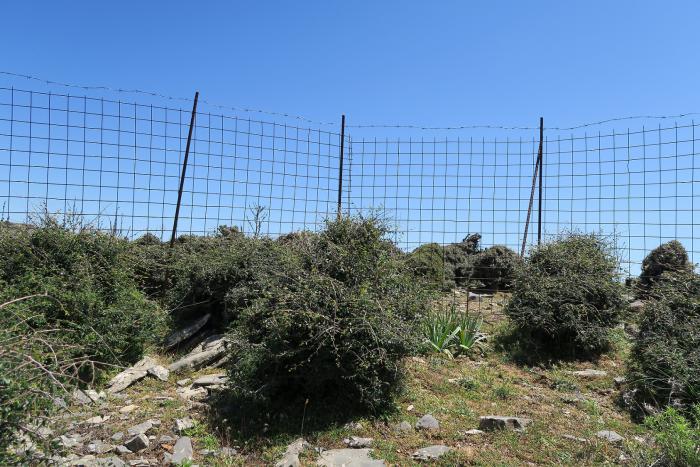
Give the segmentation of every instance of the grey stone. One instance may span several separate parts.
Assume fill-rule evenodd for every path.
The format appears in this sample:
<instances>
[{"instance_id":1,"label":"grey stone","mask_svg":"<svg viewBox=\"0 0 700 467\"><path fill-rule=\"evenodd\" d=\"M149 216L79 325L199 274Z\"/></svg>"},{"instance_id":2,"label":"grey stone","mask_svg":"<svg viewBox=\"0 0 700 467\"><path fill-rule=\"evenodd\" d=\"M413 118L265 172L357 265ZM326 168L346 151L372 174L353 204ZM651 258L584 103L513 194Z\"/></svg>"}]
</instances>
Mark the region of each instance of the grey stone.
<instances>
[{"instance_id":1,"label":"grey stone","mask_svg":"<svg viewBox=\"0 0 700 467\"><path fill-rule=\"evenodd\" d=\"M175 422L175 431L179 434L180 434L184 431L191 428L195 425L194 421L191 418L188 417L181 419L176 419Z\"/></svg>"},{"instance_id":2,"label":"grey stone","mask_svg":"<svg viewBox=\"0 0 700 467\"><path fill-rule=\"evenodd\" d=\"M82 440L82 436L79 434L72 434L70 435L61 435L59 439L59 444L66 448L72 448L77 446L81 444Z\"/></svg>"},{"instance_id":3,"label":"grey stone","mask_svg":"<svg viewBox=\"0 0 700 467\"><path fill-rule=\"evenodd\" d=\"M636 300L629 304L629 308L633 311L639 311L644 308L645 303L641 300Z\"/></svg>"},{"instance_id":4,"label":"grey stone","mask_svg":"<svg viewBox=\"0 0 700 467\"><path fill-rule=\"evenodd\" d=\"M301 464L298 456L302 451L308 447L308 443L302 438L299 438L287 446L284 456L275 464L275 467L299 467Z\"/></svg>"},{"instance_id":5,"label":"grey stone","mask_svg":"<svg viewBox=\"0 0 700 467\"><path fill-rule=\"evenodd\" d=\"M93 401L84 391L79 389L75 389L72 394L72 398L77 404L82 405L87 405L92 403Z\"/></svg>"},{"instance_id":6,"label":"grey stone","mask_svg":"<svg viewBox=\"0 0 700 467\"><path fill-rule=\"evenodd\" d=\"M623 441L624 439L623 437L614 431L607 430L603 430L596 433L596 436L599 438L612 443L617 443Z\"/></svg>"},{"instance_id":7,"label":"grey stone","mask_svg":"<svg viewBox=\"0 0 700 467\"><path fill-rule=\"evenodd\" d=\"M175 438L172 437L168 435L163 435L159 438L158 442L162 444L171 444L175 442L176 441Z\"/></svg>"},{"instance_id":8,"label":"grey stone","mask_svg":"<svg viewBox=\"0 0 700 467\"><path fill-rule=\"evenodd\" d=\"M227 347L227 342L225 337L220 335L211 336L187 355L179 360L169 365L168 369L172 372L176 373L183 370L190 369L197 369L216 359L221 357L226 351Z\"/></svg>"},{"instance_id":9,"label":"grey stone","mask_svg":"<svg viewBox=\"0 0 700 467\"><path fill-rule=\"evenodd\" d=\"M224 447L220 449L219 455L223 457L232 457L237 455L238 454L236 449L229 447Z\"/></svg>"},{"instance_id":10,"label":"grey stone","mask_svg":"<svg viewBox=\"0 0 700 467\"><path fill-rule=\"evenodd\" d=\"M467 431L464 433L467 435L479 435L484 434L484 431L477 429L471 429Z\"/></svg>"},{"instance_id":11,"label":"grey stone","mask_svg":"<svg viewBox=\"0 0 700 467\"><path fill-rule=\"evenodd\" d=\"M183 328L176 331L169 335L164 341L163 345L166 349L174 346L186 340L191 337L201 329L208 321L211 315L208 313Z\"/></svg>"},{"instance_id":12,"label":"grey stone","mask_svg":"<svg viewBox=\"0 0 700 467\"><path fill-rule=\"evenodd\" d=\"M365 467L386 466L385 461L374 459L370 457L371 449L334 449L322 452L316 465L331 467Z\"/></svg>"},{"instance_id":13,"label":"grey stone","mask_svg":"<svg viewBox=\"0 0 700 467\"><path fill-rule=\"evenodd\" d=\"M128 387L135 382L145 377L149 369L158 363L150 357L146 356L132 367L125 370L118 374L108 382L108 387L107 391L110 393L117 393Z\"/></svg>"},{"instance_id":14,"label":"grey stone","mask_svg":"<svg viewBox=\"0 0 700 467\"><path fill-rule=\"evenodd\" d=\"M93 403L97 402L101 399L105 397L105 395L104 391L98 392L92 389L88 389L84 391L84 394L88 396Z\"/></svg>"},{"instance_id":15,"label":"grey stone","mask_svg":"<svg viewBox=\"0 0 700 467\"><path fill-rule=\"evenodd\" d=\"M186 386L190 383L191 379L189 378L185 378L180 380L179 380L175 383L179 386L182 387Z\"/></svg>"},{"instance_id":16,"label":"grey stone","mask_svg":"<svg viewBox=\"0 0 700 467\"><path fill-rule=\"evenodd\" d=\"M498 416L481 416L480 419L479 429L484 431L505 430L511 430L520 431L524 430L527 425L531 423L531 419L518 417Z\"/></svg>"},{"instance_id":17,"label":"grey stone","mask_svg":"<svg viewBox=\"0 0 700 467\"><path fill-rule=\"evenodd\" d=\"M177 465L181 463L186 460L191 460L193 457L193 449L190 437L180 437L176 442L173 448L172 459L172 463Z\"/></svg>"},{"instance_id":18,"label":"grey stone","mask_svg":"<svg viewBox=\"0 0 700 467\"><path fill-rule=\"evenodd\" d=\"M91 465L109 467L125 467L126 463L119 458L115 456L110 456L112 457L95 459Z\"/></svg>"},{"instance_id":19,"label":"grey stone","mask_svg":"<svg viewBox=\"0 0 700 467\"><path fill-rule=\"evenodd\" d=\"M104 416L95 416L88 419L84 421L85 424L96 425L100 425L111 418L108 414Z\"/></svg>"},{"instance_id":20,"label":"grey stone","mask_svg":"<svg viewBox=\"0 0 700 467\"><path fill-rule=\"evenodd\" d=\"M141 433L135 435L124 443L124 446L133 452L138 452L146 448L150 445L150 441L145 434Z\"/></svg>"},{"instance_id":21,"label":"grey stone","mask_svg":"<svg viewBox=\"0 0 700 467\"><path fill-rule=\"evenodd\" d=\"M136 409L138 408L138 406L133 404L129 404L131 405L127 405L120 408L119 411L122 414L126 414L130 413Z\"/></svg>"},{"instance_id":22,"label":"grey stone","mask_svg":"<svg viewBox=\"0 0 700 467\"><path fill-rule=\"evenodd\" d=\"M394 425L394 431L398 432L399 433L404 433L413 431L413 427L410 423L406 421L401 422Z\"/></svg>"},{"instance_id":23,"label":"grey stone","mask_svg":"<svg viewBox=\"0 0 700 467\"><path fill-rule=\"evenodd\" d=\"M124 432L120 431L115 433L114 433L111 438L111 440L116 442L122 440L124 436Z\"/></svg>"},{"instance_id":24,"label":"grey stone","mask_svg":"<svg viewBox=\"0 0 700 467\"><path fill-rule=\"evenodd\" d=\"M87 448L89 453L96 454L104 454L113 450L114 446L103 442L100 440L96 440L88 444Z\"/></svg>"},{"instance_id":25,"label":"grey stone","mask_svg":"<svg viewBox=\"0 0 700 467\"><path fill-rule=\"evenodd\" d=\"M154 425L152 420L148 420L137 425L130 427L127 431L129 435L145 434L146 433L153 428Z\"/></svg>"},{"instance_id":26,"label":"grey stone","mask_svg":"<svg viewBox=\"0 0 700 467\"><path fill-rule=\"evenodd\" d=\"M622 376L618 376L613 379L615 386L619 388L619 387L623 386L626 382L626 377Z\"/></svg>"},{"instance_id":27,"label":"grey stone","mask_svg":"<svg viewBox=\"0 0 700 467\"><path fill-rule=\"evenodd\" d=\"M192 383L192 387L201 387L225 384L228 380L225 374L221 373L222 374L215 374L203 376L194 380Z\"/></svg>"},{"instance_id":28,"label":"grey stone","mask_svg":"<svg viewBox=\"0 0 700 467\"><path fill-rule=\"evenodd\" d=\"M178 388L176 391L179 396L183 399L188 401L190 400L194 400L196 401L204 399L209 395L205 387L194 388L190 386L182 388Z\"/></svg>"},{"instance_id":29,"label":"grey stone","mask_svg":"<svg viewBox=\"0 0 700 467\"><path fill-rule=\"evenodd\" d=\"M586 443L587 441L587 439L574 436L575 435L565 434L561 436L565 439L582 443Z\"/></svg>"},{"instance_id":30,"label":"grey stone","mask_svg":"<svg viewBox=\"0 0 700 467\"><path fill-rule=\"evenodd\" d=\"M353 436L345 439L342 441L350 448L358 449L359 448L367 448L371 447L374 438L366 438Z\"/></svg>"},{"instance_id":31,"label":"grey stone","mask_svg":"<svg viewBox=\"0 0 700 467\"><path fill-rule=\"evenodd\" d=\"M438 420L434 418L431 414L426 414L417 421L416 425L416 429L421 430L427 430L431 431L435 430L439 430L440 426Z\"/></svg>"},{"instance_id":32,"label":"grey stone","mask_svg":"<svg viewBox=\"0 0 700 467\"><path fill-rule=\"evenodd\" d=\"M412 454L412 458L416 460L423 461L429 461L437 459L443 455L451 451L451 448L443 445L434 445L419 449Z\"/></svg>"},{"instance_id":33,"label":"grey stone","mask_svg":"<svg viewBox=\"0 0 700 467\"><path fill-rule=\"evenodd\" d=\"M602 370L588 369L577 371L569 371L566 373L576 376L588 378L592 378L603 377L607 375L607 372Z\"/></svg>"},{"instance_id":34,"label":"grey stone","mask_svg":"<svg viewBox=\"0 0 700 467\"><path fill-rule=\"evenodd\" d=\"M161 365L155 365L148 369L147 372L150 375L162 381L167 382L169 377L169 370Z\"/></svg>"},{"instance_id":35,"label":"grey stone","mask_svg":"<svg viewBox=\"0 0 700 467\"><path fill-rule=\"evenodd\" d=\"M125 446L124 445L120 445L116 447L115 450L119 455L124 455L132 453L132 451Z\"/></svg>"}]
</instances>

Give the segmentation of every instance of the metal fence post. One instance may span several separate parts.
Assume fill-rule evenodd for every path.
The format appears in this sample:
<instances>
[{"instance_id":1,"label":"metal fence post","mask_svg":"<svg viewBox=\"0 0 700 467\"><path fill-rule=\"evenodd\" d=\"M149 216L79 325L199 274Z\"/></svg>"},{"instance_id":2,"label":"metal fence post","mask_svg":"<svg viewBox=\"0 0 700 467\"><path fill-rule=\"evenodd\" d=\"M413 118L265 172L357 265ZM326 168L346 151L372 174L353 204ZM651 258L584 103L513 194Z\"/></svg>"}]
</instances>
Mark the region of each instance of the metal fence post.
<instances>
[{"instance_id":1,"label":"metal fence post","mask_svg":"<svg viewBox=\"0 0 700 467\"><path fill-rule=\"evenodd\" d=\"M338 188L337 211L337 218L340 219L342 215L342 188L343 174L344 152L345 123L345 115L343 114L341 118L340 148L339 172L338 177Z\"/></svg>"},{"instance_id":2,"label":"metal fence post","mask_svg":"<svg viewBox=\"0 0 700 467\"><path fill-rule=\"evenodd\" d=\"M541 116L540 121L540 130L539 128L540 135L539 152L538 156L540 161L539 180L538 210L538 247L541 243L542 237L542 219L543 187L543 174L544 170L543 157L543 119Z\"/></svg>"},{"instance_id":3,"label":"metal fence post","mask_svg":"<svg viewBox=\"0 0 700 467\"><path fill-rule=\"evenodd\" d=\"M543 119L541 116L540 121L540 137L538 153L533 174L532 185L528 208L527 212L522 245L521 252L521 257L524 257L531 214L534 197L535 188L538 180L538 173L540 186L539 193L539 210L540 214L539 223L539 229L541 229L541 215L542 181L541 169L542 162L543 140ZM538 245L541 237L541 230L538 230Z\"/></svg>"},{"instance_id":4,"label":"metal fence post","mask_svg":"<svg viewBox=\"0 0 700 467\"><path fill-rule=\"evenodd\" d=\"M192 135L194 126L199 93L197 91L195 94L190 123L185 153L179 187L176 208L173 225L172 233L170 241L170 247L173 247L176 237L177 227L182 196L184 185Z\"/></svg>"}]
</instances>

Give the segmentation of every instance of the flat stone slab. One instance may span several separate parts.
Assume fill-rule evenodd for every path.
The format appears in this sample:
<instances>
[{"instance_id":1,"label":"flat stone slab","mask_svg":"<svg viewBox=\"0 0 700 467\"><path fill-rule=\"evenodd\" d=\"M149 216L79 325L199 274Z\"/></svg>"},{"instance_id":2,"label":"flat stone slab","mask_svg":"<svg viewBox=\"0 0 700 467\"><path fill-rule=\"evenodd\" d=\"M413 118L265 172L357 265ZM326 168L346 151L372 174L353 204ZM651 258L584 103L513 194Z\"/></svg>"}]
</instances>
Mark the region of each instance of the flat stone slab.
<instances>
[{"instance_id":1,"label":"flat stone slab","mask_svg":"<svg viewBox=\"0 0 700 467\"><path fill-rule=\"evenodd\" d=\"M302 451L308 447L308 443L302 438L298 438L298 439L288 445L285 452L284 456L275 464L275 467L299 467L301 464L298 456Z\"/></svg>"},{"instance_id":2,"label":"flat stone slab","mask_svg":"<svg viewBox=\"0 0 700 467\"><path fill-rule=\"evenodd\" d=\"M386 466L385 461L376 459L370 458L371 449L334 449L321 452L320 458L316 465L330 467L365 467Z\"/></svg>"},{"instance_id":3,"label":"flat stone slab","mask_svg":"<svg viewBox=\"0 0 700 467\"><path fill-rule=\"evenodd\" d=\"M607 430L603 430L596 433L596 437L612 443L617 443L623 441L624 439L623 437L614 431Z\"/></svg>"},{"instance_id":4,"label":"flat stone slab","mask_svg":"<svg viewBox=\"0 0 700 467\"><path fill-rule=\"evenodd\" d=\"M526 426L530 424L532 420L527 418L503 416L481 416L480 419L479 429L484 431L507 430L511 430L520 431L524 430Z\"/></svg>"},{"instance_id":5,"label":"flat stone slab","mask_svg":"<svg viewBox=\"0 0 700 467\"><path fill-rule=\"evenodd\" d=\"M373 438L366 438L353 436L345 439L342 441L350 448L356 449L361 448L370 448L373 442Z\"/></svg>"},{"instance_id":6,"label":"flat stone slab","mask_svg":"<svg viewBox=\"0 0 700 467\"><path fill-rule=\"evenodd\" d=\"M398 433L406 433L411 432L413 431L413 427L410 423L406 421L401 422L394 425L394 431Z\"/></svg>"},{"instance_id":7,"label":"flat stone slab","mask_svg":"<svg viewBox=\"0 0 700 467\"><path fill-rule=\"evenodd\" d=\"M202 328L210 319L211 315L208 313L184 327L170 334L164 341L163 345L166 349L174 346L190 338Z\"/></svg>"},{"instance_id":8,"label":"flat stone slab","mask_svg":"<svg viewBox=\"0 0 700 467\"><path fill-rule=\"evenodd\" d=\"M162 381L167 382L169 377L169 370L161 365L155 365L147 370L148 374Z\"/></svg>"},{"instance_id":9,"label":"flat stone slab","mask_svg":"<svg viewBox=\"0 0 700 467\"><path fill-rule=\"evenodd\" d=\"M150 357L146 356L132 367L125 370L118 374L107 383L108 387L107 391L110 393L116 393L125 389L137 381L145 377L150 368L157 365L156 361Z\"/></svg>"},{"instance_id":10,"label":"flat stone slab","mask_svg":"<svg viewBox=\"0 0 700 467\"><path fill-rule=\"evenodd\" d=\"M607 372L602 370L588 369L584 370L574 371L567 371L567 375L568 374L580 377L593 378L602 377L607 376Z\"/></svg>"},{"instance_id":11,"label":"flat stone slab","mask_svg":"<svg viewBox=\"0 0 700 467\"><path fill-rule=\"evenodd\" d=\"M193 428L195 424L193 420L189 417L186 417L182 419L176 419L175 422L175 431L179 434L188 429Z\"/></svg>"},{"instance_id":12,"label":"flat stone slab","mask_svg":"<svg viewBox=\"0 0 700 467\"><path fill-rule=\"evenodd\" d=\"M148 437L143 434L137 434L125 442L124 445L126 448L133 452L137 452L146 449L150 443Z\"/></svg>"},{"instance_id":13,"label":"flat stone slab","mask_svg":"<svg viewBox=\"0 0 700 467\"><path fill-rule=\"evenodd\" d=\"M432 431L440 429L440 425L437 419L436 419L430 414L426 414L417 421L416 425L416 429L421 430L427 430Z\"/></svg>"},{"instance_id":14,"label":"flat stone slab","mask_svg":"<svg viewBox=\"0 0 700 467\"><path fill-rule=\"evenodd\" d=\"M443 455L451 451L450 447L442 445L434 445L419 449L412 454L412 458L416 460L423 461L429 461L437 459Z\"/></svg>"},{"instance_id":15,"label":"flat stone slab","mask_svg":"<svg viewBox=\"0 0 700 467\"><path fill-rule=\"evenodd\" d=\"M226 351L226 340L224 336L216 335L218 336L212 336L206 340L187 355L179 360L170 364L168 368L171 372L176 373L188 369L197 369L215 360L223 355Z\"/></svg>"},{"instance_id":16,"label":"flat stone slab","mask_svg":"<svg viewBox=\"0 0 700 467\"><path fill-rule=\"evenodd\" d=\"M153 420L148 420L137 425L130 427L127 431L129 435L145 434L154 427Z\"/></svg>"},{"instance_id":17,"label":"flat stone slab","mask_svg":"<svg viewBox=\"0 0 700 467\"><path fill-rule=\"evenodd\" d=\"M185 436L178 439L173 447L173 451L171 461L174 464L178 465L186 460L191 460L193 456L193 449L192 444L190 438Z\"/></svg>"},{"instance_id":18,"label":"flat stone slab","mask_svg":"<svg viewBox=\"0 0 700 467\"><path fill-rule=\"evenodd\" d=\"M206 375L195 379L192 383L192 387L202 387L225 384L229 380L224 372L219 374Z\"/></svg>"}]
</instances>

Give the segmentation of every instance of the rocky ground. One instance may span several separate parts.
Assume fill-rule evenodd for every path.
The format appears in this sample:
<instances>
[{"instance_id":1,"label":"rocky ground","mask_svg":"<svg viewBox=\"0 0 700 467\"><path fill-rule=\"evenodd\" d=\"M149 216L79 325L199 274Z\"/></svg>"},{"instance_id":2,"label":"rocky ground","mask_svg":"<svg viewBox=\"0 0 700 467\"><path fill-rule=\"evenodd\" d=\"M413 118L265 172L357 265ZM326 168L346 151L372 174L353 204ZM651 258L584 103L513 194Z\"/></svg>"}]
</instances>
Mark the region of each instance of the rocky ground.
<instances>
[{"instance_id":1,"label":"rocky ground","mask_svg":"<svg viewBox=\"0 0 700 467\"><path fill-rule=\"evenodd\" d=\"M629 336L622 328L617 335L615 351L596 361L530 367L516 364L491 338L507 326L501 312L504 296L476 297L462 293L452 297L461 309L483 312L485 319L484 330L490 338L482 353L476 352L469 358L450 359L440 355L415 356L406 362L408 372L407 389L399 399L395 413L383 419L364 418L320 431L252 440L243 440L207 422L208 398L226 385L226 377L220 367L226 355L226 341L220 336L208 336L176 358L154 354L115 376L102 391L80 390L56 403L65 406L41 436L60 447L50 462L65 465L211 465L342 466L417 465L429 462L438 465L590 465L634 463L635 453L650 443L650 437L643 427L632 422L620 402L624 389L624 360L629 348Z\"/></svg>"}]
</instances>

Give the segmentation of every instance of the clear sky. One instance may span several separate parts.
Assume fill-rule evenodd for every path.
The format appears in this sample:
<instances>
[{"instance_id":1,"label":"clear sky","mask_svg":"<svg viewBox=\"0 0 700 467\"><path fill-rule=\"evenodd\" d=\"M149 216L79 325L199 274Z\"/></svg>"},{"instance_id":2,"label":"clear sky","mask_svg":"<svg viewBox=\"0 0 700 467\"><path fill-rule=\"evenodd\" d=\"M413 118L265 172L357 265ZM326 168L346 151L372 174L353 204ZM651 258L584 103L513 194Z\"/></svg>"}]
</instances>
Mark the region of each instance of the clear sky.
<instances>
[{"instance_id":1,"label":"clear sky","mask_svg":"<svg viewBox=\"0 0 700 467\"><path fill-rule=\"evenodd\" d=\"M346 208L361 210L383 204L398 222L407 250L428 241L453 242L472 232L483 232L485 244L503 243L518 249L530 194L536 133L478 129L465 132L351 128L364 124L536 126L541 115L545 120L544 232L551 236L565 228L614 232L622 237L624 259L636 267L648 250L671 238L680 238L697 261L694 213L700 214L700 162L696 170L696 114L685 118L628 120L570 131L554 130L616 117L700 112L699 3L692 1L534 1L366 1L325 1L230 2L136 1L7 2L3 7L1 70L65 83L153 91L163 95L190 98L197 89L208 103L301 115L333 125L291 122L311 130L239 121L238 116L282 123L278 116L201 107L201 111L220 111L228 118L199 117L183 203L181 231L210 232L223 222L247 227L250 207L260 204L268 208L267 232L275 234L306 227L334 211L337 186L338 123L343 112L348 117L351 156L344 171ZM189 102L171 101L141 95L49 86L0 74L0 150L11 158L0 160L0 199L4 211L24 215L42 200L58 211L76 201L83 212L127 217L131 233L156 230L167 238L174 210ZM140 104L154 103L185 109L183 113L145 115L149 107L81 100L84 94ZM26 93L15 89L71 93L69 98Z\"/></svg>"},{"instance_id":2,"label":"clear sky","mask_svg":"<svg viewBox=\"0 0 700 467\"><path fill-rule=\"evenodd\" d=\"M334 120L346 112L349 123L417 123L443 126L457 123L533 125L542 114L551 125L566 126L613 116L643 114L672 114L700 110L700 63L698 59L700 4L696 1L412 1L158 1L113 1L16 1L3 3L2 68L60 81L154 90L170 95L189 96L197 89L210 102L302 114L321 120Z\"/></svg>"}]
</instances>

